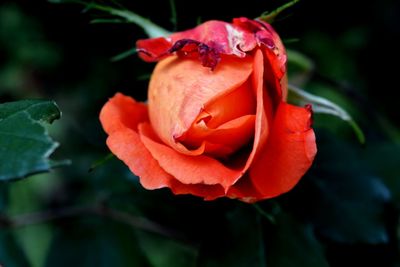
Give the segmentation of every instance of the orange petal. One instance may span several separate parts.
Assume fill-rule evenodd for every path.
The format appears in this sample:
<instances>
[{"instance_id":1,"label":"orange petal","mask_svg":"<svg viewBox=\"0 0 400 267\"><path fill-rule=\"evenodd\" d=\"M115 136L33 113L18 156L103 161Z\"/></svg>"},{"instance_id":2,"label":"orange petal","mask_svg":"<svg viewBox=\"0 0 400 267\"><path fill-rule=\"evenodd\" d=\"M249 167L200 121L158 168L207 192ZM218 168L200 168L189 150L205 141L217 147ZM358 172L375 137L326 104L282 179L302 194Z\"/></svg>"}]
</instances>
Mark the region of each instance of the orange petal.
<instances>
[{"instance_id":1,"label":"orange petal","mask_svg":"<svg viewBox=\"0 0 400 267\"><path fill-rule=\"evenodd\" d=\"M100 115L100 119L103 127L109 135L107 140L107 144L111 151L128 166L130 170L140 178L140 183L147 189L156 189L166 187L170 188L175 194L190 194L202 197L206 200L211 200L225 195L223 188L219 185L185 184L181 183L172 176L163 170L144 145L136 131L139 123L148 121L146 105L137 102L133 99L118 93L106 103L102 109Z\"/></svg>"},{"instance_id":2,"label":"orange petal","mask_svg":"<svg viewBox=\"0 0 400 267\"><path fill-rule=\"evenodd\" d=\"M207 136L206 140L214 143L223 144L231 147L234 151L240 148L248 143L254 135L255 115L246 115L230 121L222 125L216 129L211 130L209 135Z\"/></svg>"},{"instance_id":3,"label":"orange petal","mask_svg":"<svg viewBox=\"0 0 400 267\"><path fill-rule=\"evenodd\" d=\"M266 144L261 153L254 162L250 169L250 177L256 189L262 194L263 198L271 198L286 192L295 186L300 179L310 167L317 152L314 131L310 128L311 122L311 111L306 108L297 107L283 102L281 102L278 107L270 135Z\"/></svg>"},{"instance_id":4,"label":"orange petal","mask_svg":"<svg viewBox=\"0 0 400 267\"><path fill-rule=\"evenodd\" d=\"M255 158L261 153L269 135L272 113L272 103L270 98L265 89L264 80L264 64L263 53L259 50L257 50L254 56L254 68L252 78L253 87L255 92L257 101L255 131L253 146L252 150L242 171L247 171L252 165ZM254 186L247 172L242 178L229 189L227 196L233 198L237 198L245 202L254 202L263 198L262 196Z\"/></svg>"},{"instance_id":5,"label":"orange petal","mask_svg":"<svg viewBox=\"0 0 400 267\"><path fill-rule=\"evenodd\" d=\"M254 57L253 67L252 82L254 92L255 92L257 105L256 107L255 130L253 145L252 150L242 171L247 171L253 162L253 160L263 146L266 141L269 134L269 120L272 116L272 105L271 100L265 91L264 82L264 61L262 52L260 50L256 50Z\"/></svg>"},{"instance_id":6,"label":"orange petal","mask_svg":"<svg viewBox=\"0 0 400 267\"><path fill-rule=\"evenodd\" d=\"M258 47L262 49L265 59L265 79L267 90L271 90L270 95L274 97L275 103L278 103L282 100L286 100L287 94L287 81L284 77L286 73L287 54L286 53L285 48L279 36L270 24L260 20L251 20L244 17L233 19L233 25L254 33L258 44Z\"/></svg>"},{"instance_id":7,"label":"orange petal","mask_svg":"<svg viewBox=\"0 0 400 267\"><path fill-rule=\"evenodd\" d=\"M113 133L107 138L107 144L112 153L124 162L135 175L139 176L141 185L147 189L156 189L169 186L170 182L173 178L172 176L164 171L142 143L138 134L132 130L128 129L124 129Z\"/></svg>"},{"instance_id":8,"label":"orange petal","mask_svg":"<svg viewBox=\"0 0 400 267\"><path fill-rule=\"evenodd\" d=\"M248 80L238 88L231 92L214 99L210 102L205 104L204 111L211 116L207 123L208 128L216 128L220 125L229 121L245 115L255 114L256 106L256 102L254 93L251 86L251 82Z\"/></svg>"},{"instance_id":9,"label":"orange petal","mask_svg":"<svg viewBox=\"0 0 400 267\"><path fill-rule=\"evenodd\" d=\"M190 194L202 197L206 200L211 200L225 195L222 186L216 185L189 184L189 185L181 183L172 176L163 170L158 163L152 156L142 142L138 134L130 129L125 129L114 133L108 137L107 144L111 151L128 166L130 170L140 178L140 182L144 188L151 190L166 187L170 188L174 194Z\"/></svg>"},{"instance_id":10,"label":"orange petal","mask_svg":"<svg viewBox=\"0 0 400 267\"><path fill-rule=\"evenodd\" d=\"M180 136L174 139L183 144L192 151L198 151L198 147L201 147L206 142L207 144L203 152L213 156L221 157L229 155L248 143L254 137L254 122L256 105L255 98L251 85L251 81L248 80L238 88L231 92L212 100L212 102L208 103L198 116L187 132Z\"/></svg>"},{"instance_id":11,"label":"orange petal","mask_svg":"<svg viewBox=\"0 0 400 267\"><path fill-rule=\"evenodd\" d=\"M206 200L213 200L219 197L221 197L225 196L224 190L221 185L216 185L194 184L184 184L175 179L173 179L170 184L170 188L174 194L189 194L197 196L202 197Z\"/></svg>"},{"instance_id":12,"label":"orange petal","mask_svg":"<svg viewBox=\"0 0 400 267\"><path fill-rule=\"evenodd\" d=\"M227 198L228 197L236 199L240 199L242 201L249 203L253 203L259 200L263 199L261 194L257 190L252 183L252 182L248 174L246 173L235 185L230 188L227 194Z\"/></svg>"},{"instance_id":13,"label":"orange petal","mask_svg":"<svg viewBox=\"0 0 400 267\"><path fill-rule=\"evenodd\" d=\"M254 135L254 131L255 115L246 115L227 122L214 129L210 129L203 123L191 128L191 130L184 135L184 138L178 138L179 141L189 148L198 146L203 147L205 142L205 147L204 152L219 157L229 155L248 143ZM213 143L213 147L209 145Z\"/></svg>"},{"instance_id":14,"label":"orange petal","mask_svg":"<svg viewBox=\"0 0 400 267\"><path fill-rule=\"evenodd\" d=\"M175 139L187 131L203 109L205 104L236 89L241 85L246 82L252 71L252 61L251 57L240 59L229 57L225 57L214 71L203 67L195 61L187 59L185 60L179 59L174 55L159 62L154 71L150 82L148 99L149 103L149 112L151 123L157 133L164 143L183 153L188 153L183 146L178 146Z\"/></svg>"},{"instance_id":15,"label":"orange petal","mask_svg":"<svg viewBox=\"0 0 400 267\"><path fill-rule=\"evenodd\" d=\"M148 115L147 106L142 103L138 103L133 99L120 93L116 93L114 97L109 100L103 107L100 113L100 120L103 127L106 133L110 134L121 129L129 128L132 129L137 130L137 124L143 121L148 121Z\"/></svg>"},{"instance_id":16,"label":"orange petal","mask_svg":"<svg viewBox=\"0 0 400 267\"><path fill-rule=\"evenodd\" d=\"M225 190L240 178L242 174L240 171L229 169L217 160L203 155L195 156L190 156L182 154L169 147L164 144L159 142L151 127L148 123L139 124L139 132L142 141L153 157L157 160L159 164L166 172L170 174L183 184L221 185Z\"/></svg>"},{"instance_id":17,"label":"orange petal","mask_svg":"<svg viewBox=\"0 0 400 267\"><path fill-rule=\"evenodd\" d=\"M148 189L154 189L168 186L172 177L160 168L160 167L142 143L136 130L139 123L143 121L148 121L147 112L147 107L143 104L137 102L133 99L118 93L106 103L102 109L100 115L100 120L104 129L110 135L107 139L107 144L113 154L114 154L126 164L132 172L139 176L141 184Z\"/></svg>"},{"instance_id":18,"label":"orange petal","mask_svg":"<svg viewBox=\"0 0 400 267\"><path fill-rule=\"evenodd\" d=\"M270 24L260 21L264 26L266 30L257 33L258 37L264 44L264 50L263 48L265 59L265 79L267 86L270 91L271 95L276 95L278 103L286 100L288 91L287 86L286 68L287 60L287 56L285 48L279 36Z\"/></svg>"}]
</instances>

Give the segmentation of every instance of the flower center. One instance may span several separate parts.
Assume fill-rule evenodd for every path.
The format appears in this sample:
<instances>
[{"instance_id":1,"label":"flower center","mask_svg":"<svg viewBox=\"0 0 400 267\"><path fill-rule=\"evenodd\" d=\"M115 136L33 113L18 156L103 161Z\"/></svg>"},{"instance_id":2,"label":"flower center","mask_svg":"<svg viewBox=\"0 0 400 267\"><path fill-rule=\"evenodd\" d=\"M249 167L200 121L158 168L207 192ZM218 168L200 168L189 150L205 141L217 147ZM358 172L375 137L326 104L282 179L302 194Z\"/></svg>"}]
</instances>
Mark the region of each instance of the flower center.
<instances>
[{"instance_id":1,"label":"flower center","mask_svg":"<svg viewBox=\"0 0 400 267\"><path fill-rule=\"evenodd\" d=\"M176 140L190 150L194 150L204 145L204 153L217 157L225 157L230 155L250 142L254 135L255 125L255 111L256 107L255 98L251 88L251 83L247 81L236 89L206 104L192 124L188 131Z\"/></svg>"}]
</instances>

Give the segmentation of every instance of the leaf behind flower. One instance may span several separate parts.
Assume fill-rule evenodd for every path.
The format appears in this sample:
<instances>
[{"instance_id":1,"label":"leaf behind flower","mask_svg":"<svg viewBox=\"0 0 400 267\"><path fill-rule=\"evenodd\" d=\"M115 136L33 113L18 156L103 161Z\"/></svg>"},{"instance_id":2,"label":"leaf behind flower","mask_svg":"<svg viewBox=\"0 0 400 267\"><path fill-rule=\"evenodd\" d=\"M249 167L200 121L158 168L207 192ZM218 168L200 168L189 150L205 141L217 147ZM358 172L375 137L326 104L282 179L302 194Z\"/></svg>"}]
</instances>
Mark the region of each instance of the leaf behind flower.
<instances>
[{"instance_id":1,"label":"leaf behind flower","mask_svg":"<svg viewBox=\"0 0 400 267\"><path fill-rule=\"evenodd\" d=\"M317 113L333 115L347 122L352 128L356 135L356 136L361 144L365 144L365 136L362 130L358 125L353 119L348 112L336 104L329 100L325 98L318 96L314 95L299 88L293 85L289 85L288 90L289 88L289 100L294 103L300 105L306 105L311 104L312 106L313 112Z\"/></svg>"}]
</instances>

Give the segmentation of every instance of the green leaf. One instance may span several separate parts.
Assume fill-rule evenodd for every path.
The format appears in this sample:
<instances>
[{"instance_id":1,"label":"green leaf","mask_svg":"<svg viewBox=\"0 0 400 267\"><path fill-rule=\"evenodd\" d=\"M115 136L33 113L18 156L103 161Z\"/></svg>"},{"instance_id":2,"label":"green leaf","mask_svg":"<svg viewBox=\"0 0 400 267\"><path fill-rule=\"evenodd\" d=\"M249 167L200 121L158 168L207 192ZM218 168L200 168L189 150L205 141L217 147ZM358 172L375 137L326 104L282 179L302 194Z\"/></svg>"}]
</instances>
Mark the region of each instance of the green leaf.
<instances>
[{"instance_id":1,"label":"green leaf","mask_svg":"<svg viewBox=\"0 0 400 267\"><path fill-rule=\"evenodd\" d=\"M288 90L289 88L289 101L298 105L303 105L312 104L313 112L316 113L327 114L335 116L347 122L351 126L355 133L360 143L363 144L365 143L365 137L363 132L356 122L352 118L346 111L336 104L332 102L325 98L314 95L292 85L289 85Z\"/></svg>"},{"instance_id":2,"label":"green leaf","mask_svg":"<svg viewBox=\"0 0 400 267\"><path fill-rule=\"evenodd\" d=\"M0 104L0 163L0 181L7 181L20 179L32 174L48 171L51 168L61 163L59 162L51 162L48 158L58 145L50 138L42 124L44 122L51 123L56 119L60 118L60 112L56 104L51 101L35 100L20 101Z\"/></svg>"},{"instance_id":3,"label":"green leaf","mask_svg":"<svg viewBox=\"0 0 400 267\"><path fill-rule=\"evenodd\" d=\"M266 266L265 251L261 221L261 215L251 205L237 203L238 207L234 210L228 213L225 221L210 232L210 236L206 236L202 244L198 259L198 266L203 267L215 267L224 266L245 267L249 266L256 267L261 267Z\"/></svg>"},{"instance_id":4,"label":"green leaf","mask_svg":"<svg viewBox=\"0 0 400 267\"><path fill-rule=\"evenodd\" d=\"M314 62L309 58L305 55L295 50L287 49L287 56L288 78L293 85L300 86L306 83L310 79L313 72L314 72L315 66Z\"/></svg>"},{"instance_id":5,"label":"green leaf","mask_svg":"<svg viewBox=\"0 0 400 267\"><path fill-rule=\"evenodd\" d=\"M141 27L150 38L160 37L164 37L170 35L171 33L163 28L159 26L147 19L146 19L131 11L125 10L116 9L107 7L101 7L97 6L96 9L101 9L108 12L112 15L113 15L126 19L126 21L133 23Z\"/></svg>"},{"instance_id":6,"label":"green leaf","mask_svg":"<svg viewBox=\"0 0 400 267\"><path fill-rule=\"evenodd\" d=\"M30 265L24 253L18 243L17 243L15 238L9 230L0 229L0 266L13 267L29 267Z\"/></svg>"},{"instance_id":7,"label":"green leaf","mask_svg":"<svg viewBox=\"0 0 400 267\"><path fill-rule=\"evenodd\" d=\"M27 112L32 120L37 121L41 121L51 123L55 120L60 118L60 112L57 106L54 101L36 100L23 100L21 101L11 102L0 104L0 122L5 119L9 117L17 114L23 112Z\"/></svg>"},{"instance_id":8,"label":"green leaf","mask_svg":"<svg viewBox=\"0 0 400 267\"><path fill-rule=\"evenodd\" d=\"M267 235L266 243L267 247L267 266L276 267L328 267L329 265L325 257L323 249L321 245L316 238L311 225L307 225L299 222L287 214L281 213L277 218L277 222Z\"/></svg>"},{"instance_id":9,"label":"green leaf","mask_svg":"<svg viewBox=\"0 0 400 267\"><path fill-rule=\"evenodd\" d=\"M105 221L93 220L82 222L64 223L64 227L59 230L52 242L48 255L45 266L51 267L56 266L60 267L83 266L110 267L108 266L118 267L133 266L150 267L136 241L134 231L131 227L117 223Z\"/></svg>"}]
</instances>

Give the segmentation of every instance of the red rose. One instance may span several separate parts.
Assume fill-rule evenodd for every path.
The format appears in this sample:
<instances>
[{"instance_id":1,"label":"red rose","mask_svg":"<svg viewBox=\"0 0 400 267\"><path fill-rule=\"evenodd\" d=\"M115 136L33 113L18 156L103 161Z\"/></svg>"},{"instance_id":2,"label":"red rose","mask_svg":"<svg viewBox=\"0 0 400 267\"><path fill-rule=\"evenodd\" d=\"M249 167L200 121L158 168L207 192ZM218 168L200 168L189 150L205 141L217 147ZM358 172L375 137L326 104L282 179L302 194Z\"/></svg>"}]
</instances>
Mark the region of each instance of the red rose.
<instances>
[{"instance_id":1,"label":"red rose","mask_svg":"<svg viewBox=\"0 0 400 267\"><path fill-rule=\"evenodd\" d=\"M140 103L129 97L118 93L105 104L100 115L101 124L108 135L107 144L114 154L128 165L131 171L140 177L141 184L148 189L168 187L176 194L193 194L209 200L224 196L250 202L277 196L290 190L310 167L316 153L315 135L311 127L311 109L291 105L285 102L287 93L286 64L286 54L280 38L269 24L261 21L238 18L231 23L216 21L208 21L191 30L175 33L167 38L157 38L137 41L137 46L142 58L147 61L159 61L151 77L148 95L148 104Z\"/></svg>"}]
</instances>

